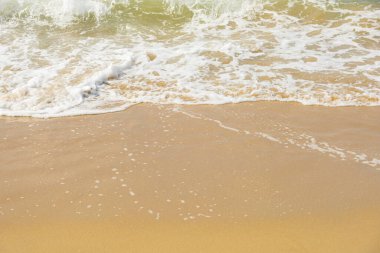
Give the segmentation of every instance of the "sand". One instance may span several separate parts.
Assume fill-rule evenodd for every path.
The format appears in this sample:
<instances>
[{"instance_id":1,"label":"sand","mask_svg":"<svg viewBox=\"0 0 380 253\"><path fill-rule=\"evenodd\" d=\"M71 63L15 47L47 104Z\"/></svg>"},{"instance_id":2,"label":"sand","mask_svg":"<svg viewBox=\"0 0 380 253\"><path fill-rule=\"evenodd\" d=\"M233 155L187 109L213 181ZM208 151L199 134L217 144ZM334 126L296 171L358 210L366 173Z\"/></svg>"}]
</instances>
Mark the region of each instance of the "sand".
<instances>
[{"instance_id":1,"label":"sand","mask_svg":"<svg viewBox=\"0 0 380 253\"><path fill-rule=\"evenodd\" d=\"M12 118L0 117L0 253L29 252L214 252L335 252L380 253L380 107L351 107L331 108L287 103L259 102L230 105L199 106L155 105L144 104L135 106L123 112L99 115L49 119Z\"/></svg>"}]
</instances>

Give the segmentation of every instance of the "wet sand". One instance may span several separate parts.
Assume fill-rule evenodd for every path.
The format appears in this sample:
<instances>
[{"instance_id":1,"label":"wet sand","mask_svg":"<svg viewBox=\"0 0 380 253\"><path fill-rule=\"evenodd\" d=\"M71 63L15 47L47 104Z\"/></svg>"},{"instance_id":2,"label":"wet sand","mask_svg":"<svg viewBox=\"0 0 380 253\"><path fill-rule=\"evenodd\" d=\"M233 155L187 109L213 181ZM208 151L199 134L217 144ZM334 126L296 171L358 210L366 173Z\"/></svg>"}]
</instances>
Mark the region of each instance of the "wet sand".
<instances>
[{"instance_id":1,"label":"wet sand","mask_svg":"<svg viewBox=\"0 0 380 253\"><path fill-rule=\"evenodd\" d=\"M328 108L286 103L261 102L232 105L208 106L177 106L137 105L121 113L53 119L0 118L0 252L248 252L335 252L380 253L380 107L354 107Z\"/></svg>"}]
</instances>

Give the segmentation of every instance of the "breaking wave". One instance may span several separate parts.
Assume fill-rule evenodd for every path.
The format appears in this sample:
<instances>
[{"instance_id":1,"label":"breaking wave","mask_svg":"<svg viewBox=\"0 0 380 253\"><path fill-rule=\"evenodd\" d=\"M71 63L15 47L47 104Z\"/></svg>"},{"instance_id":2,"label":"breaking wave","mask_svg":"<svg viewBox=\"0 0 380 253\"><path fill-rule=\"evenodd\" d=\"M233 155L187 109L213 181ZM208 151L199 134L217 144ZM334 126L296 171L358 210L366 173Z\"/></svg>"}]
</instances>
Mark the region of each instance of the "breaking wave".
<instances>
[{"instance_id":1,"label":"breaking wave","mask_svg":"<svg viewBox=\"0 0 380 253\"><path fill-rule=\"evenodd\" d=\"M201 0L102 0L0 0L0 115L46 117L99 113L121 110L137 103L182 104L211 104L234 103L246 101L291 101L309 105L338 106L380 106L380 3L372 1L262 0L239 0L233 1Z\"/></svg>"}]
</instances>

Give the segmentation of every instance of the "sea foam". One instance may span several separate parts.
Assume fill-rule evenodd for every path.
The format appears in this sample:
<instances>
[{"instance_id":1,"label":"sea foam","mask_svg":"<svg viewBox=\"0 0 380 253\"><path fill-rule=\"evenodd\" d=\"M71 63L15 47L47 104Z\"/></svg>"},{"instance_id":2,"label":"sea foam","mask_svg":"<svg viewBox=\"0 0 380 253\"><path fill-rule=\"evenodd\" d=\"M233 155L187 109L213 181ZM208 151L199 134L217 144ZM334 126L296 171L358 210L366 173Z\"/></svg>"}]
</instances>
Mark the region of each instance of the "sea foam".
<instances>
[{"instance_id":1,"label":"sea foam","mask_svg":"<svg viewBox=\"0 0 380 253\"><path fill-rule=\"evenodd\" d=\"M214 1L180 0L151 1L49 0L0 0L0 115L17 116L50 117L98 113L123 110L136 103L181 104L218 104L251 101L291 101L309 105L338 106L380 106L380 32L379 28L380 5L375 3L358 3L333 1L265 0Z\"/></svg>"}]
</instances>

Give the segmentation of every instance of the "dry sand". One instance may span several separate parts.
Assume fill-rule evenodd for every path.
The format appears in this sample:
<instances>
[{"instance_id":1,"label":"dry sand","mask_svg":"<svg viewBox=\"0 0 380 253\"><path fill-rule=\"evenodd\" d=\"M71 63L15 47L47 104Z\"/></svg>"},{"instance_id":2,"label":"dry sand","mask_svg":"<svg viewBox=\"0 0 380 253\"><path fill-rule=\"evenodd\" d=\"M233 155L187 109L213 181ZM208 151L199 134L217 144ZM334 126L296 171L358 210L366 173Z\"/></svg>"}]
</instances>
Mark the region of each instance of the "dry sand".
<instances>
[{"instance_id":1,"label":"dry sand","mask_svg":"<svg viewBox=\"0 0 380 253\"><path fill-rule=\"evenodd\" d=\"M330 108L286 103L259 102L234 105L212 106L176 106L138 105L119 113L56 119L0 118L0 253L35 252L207 252L262 252L379 253L380 247L380 107Z\"/></svg>"}]
</instances>

